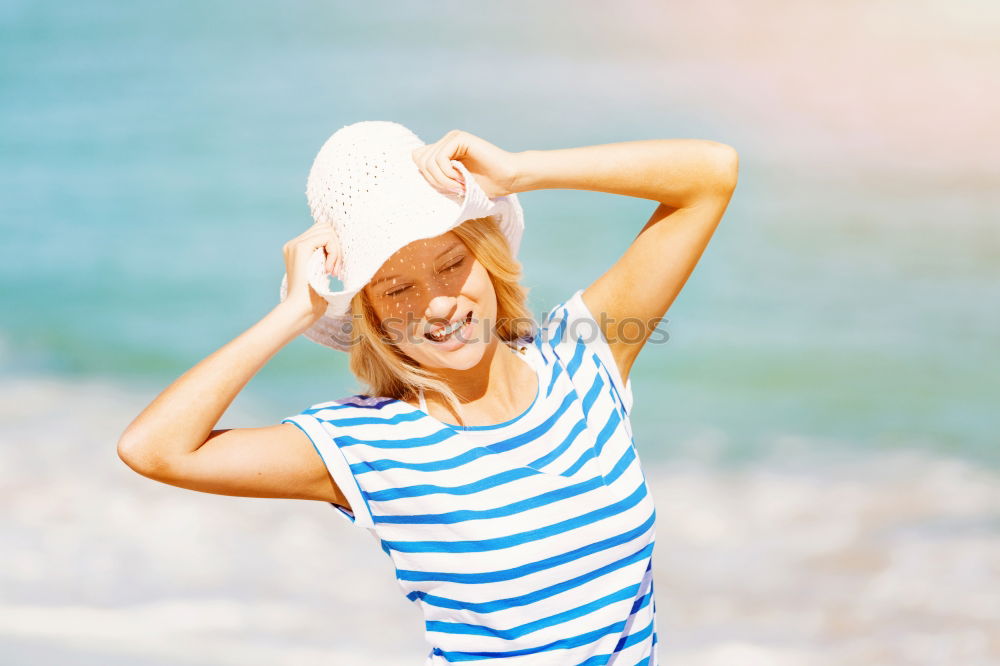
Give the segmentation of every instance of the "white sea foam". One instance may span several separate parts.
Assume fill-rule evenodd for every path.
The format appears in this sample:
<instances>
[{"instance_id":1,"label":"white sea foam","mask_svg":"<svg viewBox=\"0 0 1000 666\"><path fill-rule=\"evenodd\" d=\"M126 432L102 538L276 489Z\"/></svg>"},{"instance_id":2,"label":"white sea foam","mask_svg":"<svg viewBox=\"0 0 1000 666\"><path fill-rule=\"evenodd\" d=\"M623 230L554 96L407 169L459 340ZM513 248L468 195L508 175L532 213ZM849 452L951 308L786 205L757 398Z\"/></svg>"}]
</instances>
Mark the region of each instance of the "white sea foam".
<instances>
[{"instance_id":1,"label":"white sea foam","mask_svg":"<svg viewBox=\"0 0 1000 666\"><path fill-rule=\"evenodd\" d=\"M426 652L418 609L401 596L389 561L365 532L352 528L325 503L212 496L159 484L133 473L116 457L116 438L150 398L95 382L11 378L0 384L0 469L4 510L0 519L0 662L51 661L122 664L416 664ZM693 459L643 463L657 507L656 590L660 659L685 666L895 664L994 665L1000 658L1000 642L992 630L1000 625L1000 476L968 462L904 452L857 458L790 456L786 455L725 471ZM251 423L246 414L232 413L227 420Z\"/></svg>"}]
</instances>

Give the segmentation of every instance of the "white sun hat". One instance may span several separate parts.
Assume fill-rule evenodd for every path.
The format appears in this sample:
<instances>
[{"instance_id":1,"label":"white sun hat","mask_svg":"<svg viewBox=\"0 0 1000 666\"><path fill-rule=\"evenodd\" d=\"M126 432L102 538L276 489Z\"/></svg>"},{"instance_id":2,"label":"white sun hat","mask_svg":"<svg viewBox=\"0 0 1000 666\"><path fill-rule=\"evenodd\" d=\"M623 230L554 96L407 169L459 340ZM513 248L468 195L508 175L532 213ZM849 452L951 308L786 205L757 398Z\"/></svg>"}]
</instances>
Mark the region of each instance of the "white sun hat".
<instances>
[{"instance_id":1,"label":"white sun hat","mask_svg":"<svg viewBox=\"0 0 1000 666\"><path fill-rule=\"evenodd\" d=\"M350 302L394 253L413 241L438 236L467 220L495 216L508 242L512 255L517 255L524 228L523 211L515 194L490 199L459 160L450 161L462 174L465 185L465 195L445 195L433 187L422 175L412 156L415 149L426 144L407 128L393 121L362 121L343 127L332 135L320 149L308 176L306 194L312 216L316 222L327 221L333 225L342 247L342 291L330 291L330 277L325 273L325 250L318 247L307 263L308 284L330 304L324 315L303 333L307 339L340 351L349 351L353 336ZM287 297L287 273L281 283L281 302Z\"/></svg>"}]
</instances>

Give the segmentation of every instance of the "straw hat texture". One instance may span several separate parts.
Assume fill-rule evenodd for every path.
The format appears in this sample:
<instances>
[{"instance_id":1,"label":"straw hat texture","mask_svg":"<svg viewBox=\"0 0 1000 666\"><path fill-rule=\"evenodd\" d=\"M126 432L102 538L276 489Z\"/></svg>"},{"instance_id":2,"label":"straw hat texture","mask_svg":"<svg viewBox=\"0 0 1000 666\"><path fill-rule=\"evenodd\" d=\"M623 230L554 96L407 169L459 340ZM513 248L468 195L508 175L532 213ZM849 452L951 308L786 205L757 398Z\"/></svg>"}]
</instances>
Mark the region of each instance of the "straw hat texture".
<instances>
[{"instance_id":1,"label":"straw hat texture","mask_svg":"<svg viewBox=\"0 0 1000 666\"><path fill-rule=\"evenodd\" d=\"M325 221L333 225L342 247L342 291L330 291L330 276L324 272L325 251L319 247L307 263L308 284L329 303L326 313L303 333L307 339L340 351L348 351L353 337L350 303L352 297L368 283L378 270L395 252L413 241L438 236L467 220L490 216L496 216L513 255L517 255L524 228L523 211L515 194L490 199L460 161L452 160L452 164L463 174L465 195L446 195L438 191L424 178L412 157L413 150L426 144L402 124L390 121L363 121L342 127L325 142L315 159L308 176L306 194L312 217L316 222ZM287 297L287 278L285 274L281 284L281 301Z\"/></svg>"}]
</instances>

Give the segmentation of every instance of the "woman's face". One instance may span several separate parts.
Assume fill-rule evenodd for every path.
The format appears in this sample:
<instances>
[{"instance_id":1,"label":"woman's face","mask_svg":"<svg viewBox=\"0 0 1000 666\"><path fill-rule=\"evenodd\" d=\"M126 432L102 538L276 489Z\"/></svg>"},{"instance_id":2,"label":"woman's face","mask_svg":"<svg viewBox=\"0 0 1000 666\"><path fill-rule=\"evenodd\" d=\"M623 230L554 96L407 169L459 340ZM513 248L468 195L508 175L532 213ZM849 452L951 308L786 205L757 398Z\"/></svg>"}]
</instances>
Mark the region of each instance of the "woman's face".
<instances>
[{"instance_id":1,"label":"woman's face","mask_svg":"<svg viewBox=\"0 0 1000 666\"><path fill-rule=\"evenodd\" d=\"M364 288L390 342L423 367L465 370L479 363L489 346L494 344L497 309L496 294L488 273L456 234L448 232L437 237L413 242L398 251L385 262ZM436 339L429 334L433 331L443 331L445 335Z\"/></svg>"}]
</instances>

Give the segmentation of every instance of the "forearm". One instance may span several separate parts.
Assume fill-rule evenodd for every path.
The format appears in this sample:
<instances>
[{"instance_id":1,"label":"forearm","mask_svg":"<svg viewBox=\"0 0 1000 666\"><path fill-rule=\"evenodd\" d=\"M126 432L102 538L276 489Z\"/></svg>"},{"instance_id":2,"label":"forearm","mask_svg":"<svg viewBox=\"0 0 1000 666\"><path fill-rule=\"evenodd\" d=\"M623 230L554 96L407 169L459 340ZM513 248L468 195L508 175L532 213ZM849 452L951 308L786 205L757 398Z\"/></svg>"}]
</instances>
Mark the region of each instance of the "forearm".
<instances>
[{"instance_id":1,"label":"forearm","mask_svg":"<svg viewBox=\"0 0 1000 666\"><path fill-rule=\"evenodd\" d=\"M236 396L273 355L309 326L299 312L281 303L250 328L184 373L159 395L126 429L117 443L119 454L130 466L150 468L174 457L194 452L206 441L217 423Z\"/></svg>"},{"instance_id":2,"label":"forearm","mask_svg":"<svg viewBox=\"0 0 1000 666\"><path fill-rule=\"evenodd\" d=\"M737 156L735 150L726 144L698 139L660 139L625 142L554 150L531 150L515 153L517 162L516 192L544 189L574 189L598 191L653 200L675 208L683 208L696 202L702 197L731 191L735 185Z\"/></svg>"}]
</instances>

